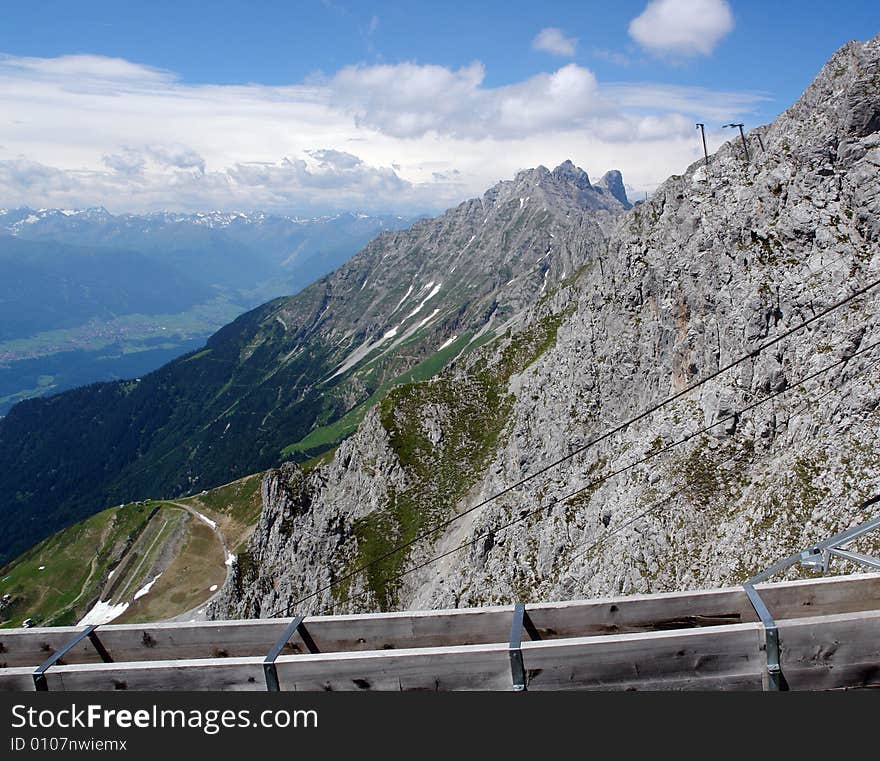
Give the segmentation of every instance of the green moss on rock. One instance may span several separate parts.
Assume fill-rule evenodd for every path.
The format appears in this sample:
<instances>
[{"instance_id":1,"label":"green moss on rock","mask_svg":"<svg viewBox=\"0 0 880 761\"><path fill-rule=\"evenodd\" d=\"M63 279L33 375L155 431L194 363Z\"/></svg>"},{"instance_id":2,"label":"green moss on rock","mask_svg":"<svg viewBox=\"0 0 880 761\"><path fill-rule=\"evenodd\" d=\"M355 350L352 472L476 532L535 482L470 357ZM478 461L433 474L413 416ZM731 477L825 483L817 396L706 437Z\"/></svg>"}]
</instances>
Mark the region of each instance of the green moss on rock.
<instances>
[{"instance_id":1,"label":"green moss on rock","mask_svg":"<svg viewBox=\"0 0 880 761\"><path fill-rule=\"evenodd\" d=\"M358 520L353 528L357 543L356 566L368 566L365 580L379 607L386 610L397 606L401 572L405 569L410 549L393 552L394 548L409 542L422 533L437 528L480 477L496 449L511 412L514 399L508 390L509 378L523 371L555 343L557 331L566 314L548 314L526 330L510 337L498 352L477 362L475 371L464 377L442 375L430 381L399 386L391 391L380 403L380 419L406 477L405 488L389 490L386 506Z\"/></svg>"}]
</instances>

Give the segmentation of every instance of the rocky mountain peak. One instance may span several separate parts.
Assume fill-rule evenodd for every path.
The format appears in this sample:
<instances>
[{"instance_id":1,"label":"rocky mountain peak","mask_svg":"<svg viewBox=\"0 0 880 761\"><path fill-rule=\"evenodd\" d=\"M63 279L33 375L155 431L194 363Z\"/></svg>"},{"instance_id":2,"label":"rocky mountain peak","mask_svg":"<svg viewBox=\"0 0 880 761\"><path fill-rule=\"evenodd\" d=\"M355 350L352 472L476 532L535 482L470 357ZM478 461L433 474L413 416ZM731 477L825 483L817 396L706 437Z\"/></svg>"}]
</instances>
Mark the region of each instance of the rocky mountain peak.
<instances>
[{"instance_id":1,"label":"rocky mountain peak","mask_svg":"<svg viewBox=\"0 0 880 761\"><path fill-rule=\"evenodd\" d=\"M592 184L586 171L576 165L570 160L566 160L551 171L543 165L520 171L512 181L502 181L489 190L483 197L483 204L488 206L514 198L531 199L534 204L540 196L542 205L552 206L556 211L563 214L575 211L605 211L617 214L630 208L623 186L622 175L615 169L604 176L614 189L607 185Z\"/></svg>"},{"instance_id":2,"label":"rocky mountain peak","mask_svg":"<svg viewBox=\"0 0 880 761\"><path fill-rule=\"evenodd\" d=\"M596 185L596 187L603 188L609 192L629 210L632 204L628 200L621 172L613 168L605 173Z\"/></svg>"},{"instance_id":3,"label":"rocky mountain peak","mask_svg":"<svg viewBox=\"0 0 880 761\"><path fill-rule=\"evenodd\" d=\"M552 178L562 181L570 183L583 190L587 190L592 188L588 175L584 170L577 166L569 159L557 166L551 173Z\"/></svg>"}]
</instances>

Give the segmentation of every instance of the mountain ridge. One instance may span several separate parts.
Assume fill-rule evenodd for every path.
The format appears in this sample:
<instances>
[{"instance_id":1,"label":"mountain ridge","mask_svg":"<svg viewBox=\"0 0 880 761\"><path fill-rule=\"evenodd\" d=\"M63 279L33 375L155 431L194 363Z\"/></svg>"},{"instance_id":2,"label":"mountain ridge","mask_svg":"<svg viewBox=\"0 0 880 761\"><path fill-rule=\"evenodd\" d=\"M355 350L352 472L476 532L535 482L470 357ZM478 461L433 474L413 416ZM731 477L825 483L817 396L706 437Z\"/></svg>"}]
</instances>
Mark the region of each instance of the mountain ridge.
<instances>
[{"instance_id":1,"label":"mountain ridge","mask_svg":"<svg viewBox=\"0 0 880 761\"><path fill-rule=\"evenodd\" d=\"M786 554L867 518L860 506L880 488L880 377L880 316L875 295L850 301L846 307L762 352L757 348L876 279L880 265L880 36L846 45L832 57L800 99L769 125L749 132L750 160L737 138L663 183L652 198L618 219L616 228L577 275L537 303L512 330L430 381L396 388L337 451L333 460L306 474L290 463L266 475L261 522L212 615L218 618L482 605L711 587L740 583ZM708 376L712 378L645 419L622 423ZM722 377L711 374L742 355L748 359Z\"/></svg>"},{"instance_id":2,"label":"mountain ridge","mask_svg":"<svg viewBox=\"0 0 880 761\"><path fill-rule=\"evenodd\" d=\"M279 298L248 312L214 334L202 348L132 383L99 384L46 399L20 402L0 424L0 487L10 531L1 551L10 552L37 535L28 525L38 511L52 527L74 521L99 508L149 496L172 497L229 481L278 463L283 450L302 459L324 452L350 432L373 405L396 383L430 376L461 353L472 350L553 285L579 268L625 208L610 192L590 187L586 174L565 170L523 173L431 220L416 221L408 230L383 232L347 263L291 298ZM15 441L29 440L26 451L18 451ZM89 453L72 467L73 453Z\"/></svg>"}]
</instances>

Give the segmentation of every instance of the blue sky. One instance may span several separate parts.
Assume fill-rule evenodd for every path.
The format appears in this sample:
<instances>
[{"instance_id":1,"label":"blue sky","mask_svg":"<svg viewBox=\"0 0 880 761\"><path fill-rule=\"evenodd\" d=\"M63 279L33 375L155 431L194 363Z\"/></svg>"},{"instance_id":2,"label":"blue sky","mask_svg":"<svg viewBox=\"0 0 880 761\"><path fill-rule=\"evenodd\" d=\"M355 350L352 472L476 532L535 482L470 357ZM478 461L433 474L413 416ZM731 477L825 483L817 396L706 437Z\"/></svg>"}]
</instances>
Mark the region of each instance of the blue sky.
<instances>
[{"instance_id":1,"label":"blue sky","mask_svg":"<svg viewBox=\"0 0 880 761\"><path fill-rule=\"evenodd\" d=\"M535 163L553 164L569 156L593 174L620 167L633 193L647 191L696 157L693 120L707 121L713 147L729 136L716 129L722 120L737 118L751 125L765 123L796 99L830 55L849 39L866 39L880 32L880 3L841 1L660 0L629 2L488 2L460 3L310 1L123 2L47 0L3 8L0 35L0 205L105 205L121 210L261 207L306 213L343 208L437 211Z\"/></svg>"}]
</instances>

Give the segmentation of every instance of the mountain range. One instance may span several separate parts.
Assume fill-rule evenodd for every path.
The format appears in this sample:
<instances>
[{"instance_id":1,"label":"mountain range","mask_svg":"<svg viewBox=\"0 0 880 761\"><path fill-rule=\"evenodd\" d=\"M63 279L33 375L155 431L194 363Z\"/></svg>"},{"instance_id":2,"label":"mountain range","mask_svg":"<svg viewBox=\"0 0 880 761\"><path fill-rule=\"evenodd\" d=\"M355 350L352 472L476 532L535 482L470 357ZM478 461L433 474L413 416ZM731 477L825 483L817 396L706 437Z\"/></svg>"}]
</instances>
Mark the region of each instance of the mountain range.
<instances>
[{"instance_id":1,"label":"mountain range","mask_svg":"<svg viewBox=\"0 0 880 761\"><path fill-rule=\"evenodd\" d=\"M71 245L139 251L155 260L169 265L198 282L239 291L253 290L270 278L283 293L294 292L337 267L380 231L408 225L411 220L395 215L374 216L353 212L321 217L305 218L255 212L238 212L113 214L102 208L75 210L19 208L0 211L0 233L31 241L59 241Z\"/></svg>"},{"instance_id":2,"label":"mountain range","mask_svg":"<svg viewBox=\"0 0 880 761\"><path fill-rule=\"evenodd\" d=\"M246 313L210 337L204 347L136 380L88 386L47 398L21 401L0 424L0 487L7 526L0 552L15 553L59 527L113 504L154 495L172 497L215 486L280 463L283 458L307 459L327 451L353 431L364 415L392 386L432 376L453 358L474 349L504 330L511 317L578 270L615 217L629 207L619 172L610 172L593 186L586 173L567 162L551 171L543 167L523 172L437 218L419 221L406 230L383 232L343 266L292 297L276 299ZM106 230L102 212L84 215L78 242L95 242L97 229ZM206 229L239 230L249 222L224 218L206 225ZM120 240L130 221L123 217L100 242ZM30 222L29 236L41 238L40 222ZM77 217L48 214L47 225ZM188 221L190 235L200 223Z\"/></svg>"},{"instance_id":3,"label":"mountain range","mask_svg":"<svg viewBox=\"0 0 880 761\"><path fill-rule=\"evenodd\" d=\"M137 377L200 345L214 331L248 309L275 296L291 294L340 265L380 231L408 225L410 221L396 216L370 216L354 213L310 219L251 213L228 213L113 215L103 209L69 210L0 209L0 265L5 276L0 283L0 416L19 400L101 380Z\"/></svg>"},{"instance_id":4,"label":"mountain range","mask_svg":"<svg viewBox=\"0 0 880 761\"><path fill-rule=\"evenodd\" d=\"M118 502L192 494L267 468L261 487L262 512L207 613L216 618L479 605L735 585L792 551L869 517L880 488L880 310L880 41L879 37L838 50L800 99L773 122L747 133L748 153L734 140L662 183L649 201L630 206L617 171L595 183L571 162L527 170L438 217L380 235L349 261L292 297L277 298L235 319L197 350L136 381L100 384L18 404L0 424L0 484L7 529L0 549L10 557L56 529Z\"/></svg>"}]
</instances>

